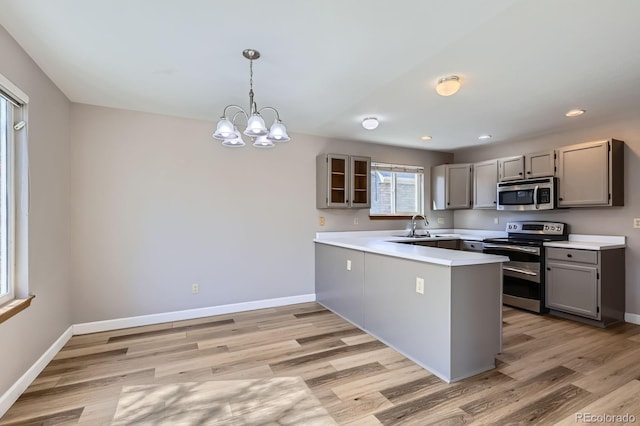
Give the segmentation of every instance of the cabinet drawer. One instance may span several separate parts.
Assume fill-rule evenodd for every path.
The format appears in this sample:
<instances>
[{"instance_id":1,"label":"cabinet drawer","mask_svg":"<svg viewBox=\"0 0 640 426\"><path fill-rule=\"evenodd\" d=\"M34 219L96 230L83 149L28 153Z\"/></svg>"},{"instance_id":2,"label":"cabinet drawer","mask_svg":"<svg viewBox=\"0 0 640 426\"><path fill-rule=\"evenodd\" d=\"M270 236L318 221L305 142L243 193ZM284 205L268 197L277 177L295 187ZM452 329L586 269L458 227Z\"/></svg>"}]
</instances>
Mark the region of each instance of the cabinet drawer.
<instances>
[{"instance_id":1,"label":"cabinet drawer","mask_svg":"<svg viewBox=\"0 0 640 426\"><path fill-rule=\"evenodd\" d=\"M462 240L460 243L461 250L468 251L473 251L482 252L483 248L483 242L479 241Z\"/></svg>"},{"instance_id":2,"label":"cabinet drawer","mask_svg":"<svg viewBox=\"0 0 640 426\"><path fill-rule=\"evenodd\" d=\"M547 259L563 260L567 261L585 263L594 264L598 264L598 255L597 251L587 250L571 249L557 248L547 247Z\"/></svg>"}]
</instances>

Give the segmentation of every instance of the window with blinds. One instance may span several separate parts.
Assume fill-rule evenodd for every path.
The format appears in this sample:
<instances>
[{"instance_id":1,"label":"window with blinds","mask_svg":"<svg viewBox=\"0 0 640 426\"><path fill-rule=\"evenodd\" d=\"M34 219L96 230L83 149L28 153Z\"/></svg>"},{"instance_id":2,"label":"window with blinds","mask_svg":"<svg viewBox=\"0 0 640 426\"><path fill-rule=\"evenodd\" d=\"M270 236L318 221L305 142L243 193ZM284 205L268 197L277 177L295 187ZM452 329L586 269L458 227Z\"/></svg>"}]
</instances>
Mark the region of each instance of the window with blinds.
<instances>
[{"instance_id":1,"label":"window with blinds","mask_svg":"<svg viewBox=\"0 0 640 426\"><path fill-rule=\"evenodd\" d=\"M371 203L370 216L411 216L415 214L424 214L424 167L377 163L371 162Z\"/></svg>"}]
</instances>

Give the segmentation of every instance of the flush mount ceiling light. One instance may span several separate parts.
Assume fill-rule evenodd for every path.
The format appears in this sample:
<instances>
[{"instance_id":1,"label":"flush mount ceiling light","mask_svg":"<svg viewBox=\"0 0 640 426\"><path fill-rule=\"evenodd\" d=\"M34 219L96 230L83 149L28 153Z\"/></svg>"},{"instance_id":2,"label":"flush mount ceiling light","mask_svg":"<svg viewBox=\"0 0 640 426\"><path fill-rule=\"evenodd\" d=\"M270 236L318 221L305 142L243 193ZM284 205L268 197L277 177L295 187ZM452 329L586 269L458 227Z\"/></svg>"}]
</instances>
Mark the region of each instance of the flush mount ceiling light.
<instances>
[{"instance_id":1,"label":"flush mount ceiling light","mask_svg":"<svg viewBox=\"0 0 640 426\"><path fill-rule=\"evenodd\" d=\"M278 111L272 107L264 107L259 110L254 100L253 81L253 61L261 57L259 51L252 49L245 49L241 54L250 61L250 80L249 103L249 113L237 105L227 105L224 109L223 114L217 124L216 130L212 136L216 139L223 141L222 145L228 147L242 147L246 145L239 130L235 125L235 121L238 116L244 116L246 120L247 124L243 134L250 137L254 141L253 146L261 148L270 148L275 146L273 142L286 142L290 140L285 127L282 123ZM265 122L261 114L264 110L269 110L275 112L275 119L269 130L266 127ZM229 109L237 109L231 120L227 114Z\"/></svg>"},{"instance_id":2,"label":"flush mount ceiling light","mask_svg":"<svg viewBox=\"0 0 640 426\"><path fill-rule=\"evenodd\" d=\"M581 115L585 113L586 111L587 110L579 109L572 109L565 114L565 116L570 117L576 117Z\"/></svg>"},{"instance_id":3,"label":"flush mount ceiling light","mask_svg":"<svg viewBox=\"0 0 640 426\"><path fill-rule=\"evenodd\" d=\"M480 140L488 140L492 138L492 135L486 134L482 135L477 138Z\"/></svg>"},{"instance_id":4,"label":"flush mount ceiling light","mask_svg":"<svg viewBox=\"0 0 640 426\"><path fill-rule=\"evenodd\" d=\"M449 96L457 93L460 88L461 84L460 79L458 76L453 75L453 76L444 77L439 80L436 86L436 91L439 95L444 96Z\"/></svg>"},{"instance_id":5,"label":"flush mount ceiling light","mask_svg":"<svg viewBox=\"0 0 640 426\"><path fill-rule=\"evenodd\" d=\"M376 129L379 125L379 122L377 118L373 117L368 117L364 119L363 119L361 125L362 123L362 127L368 130L372 130Z\"/></svg>"},{"instance_id":6,"label":"flush mount ceiling light","mask_svg":"<svg viewBox=\"0 0 640 426\"><path fill-rule=\"evenodd\" d=\"M431 136L426 135L419 138L423 141L428 141L432 139L432 136Z\"/></svg>"}]
</instances>

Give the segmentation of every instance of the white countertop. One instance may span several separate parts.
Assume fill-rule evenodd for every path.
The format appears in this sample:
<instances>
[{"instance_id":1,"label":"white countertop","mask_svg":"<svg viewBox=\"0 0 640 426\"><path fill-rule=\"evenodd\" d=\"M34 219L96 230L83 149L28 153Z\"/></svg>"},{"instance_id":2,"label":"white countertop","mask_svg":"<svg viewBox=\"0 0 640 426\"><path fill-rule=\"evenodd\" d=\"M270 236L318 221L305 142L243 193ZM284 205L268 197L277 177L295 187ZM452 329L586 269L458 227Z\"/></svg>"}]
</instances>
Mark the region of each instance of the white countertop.
<instances>
[{"instance_id":1,"label":"white countertop","mask_svg":"<svg viewBox=\"0 0 640 426\"><path fill-rule=\"evenodd\" d=\"M606 250L626 247L626 236L611 236L591 235L571 234L568 241L545 242L543 246L548 247L566 248L590 250Z\"/></svg>"},{"instance_id":2,"label":"white countertop","mask_svg":"<svg viewBox=\"0 0 640 426\"><path fill-rule=\"evenodd\" d=\"M402 236L405 231L399 230L392 231L368 231L346 232L322 232L316 234L315 242L330 245L372 253L449 266L459 266L505 262L509 260L507 256L500 256L467 251L463 251L398 243L397 241L433 241L451 239L469 239L479 241L484 238L496 236L497 231L485 231L463 230L464 233L447 232L453 230L428 230L433 234L441 237L410 238ZM500 236L504 236L505 232L499 232Z\"/></svg>"}]
</instances>

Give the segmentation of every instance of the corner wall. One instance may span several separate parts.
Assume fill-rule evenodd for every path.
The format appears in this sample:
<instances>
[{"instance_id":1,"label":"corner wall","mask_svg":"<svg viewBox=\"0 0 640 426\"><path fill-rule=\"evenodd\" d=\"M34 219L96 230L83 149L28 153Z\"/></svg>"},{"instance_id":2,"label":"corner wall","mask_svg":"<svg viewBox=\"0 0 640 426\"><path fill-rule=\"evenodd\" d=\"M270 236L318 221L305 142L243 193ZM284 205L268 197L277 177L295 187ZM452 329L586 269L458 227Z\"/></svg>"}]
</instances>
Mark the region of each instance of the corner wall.
<instances>
[{"instance_id":1,"label":"corner wall","mask_svg":"<svg viewBox=\"0 0 640 426\"><path fill-rule=\"evenodd\" d=\"M0 26L0 50L2 57L0 64L0 72L29 96L28 119L28 135L30 166L29 260L29 292L36 295L30 307L0 325L0 346L2 350L2 367L0 371L0 397L10 388L71 325L70 288L70 212L69 168L70 164L69 129L70 102L66 98L4 29Z\"/></svg>"}]
</instances>

